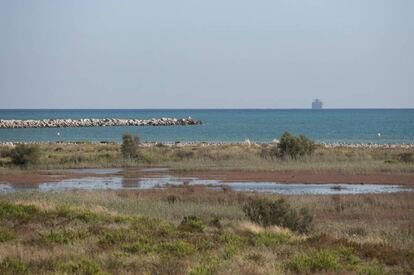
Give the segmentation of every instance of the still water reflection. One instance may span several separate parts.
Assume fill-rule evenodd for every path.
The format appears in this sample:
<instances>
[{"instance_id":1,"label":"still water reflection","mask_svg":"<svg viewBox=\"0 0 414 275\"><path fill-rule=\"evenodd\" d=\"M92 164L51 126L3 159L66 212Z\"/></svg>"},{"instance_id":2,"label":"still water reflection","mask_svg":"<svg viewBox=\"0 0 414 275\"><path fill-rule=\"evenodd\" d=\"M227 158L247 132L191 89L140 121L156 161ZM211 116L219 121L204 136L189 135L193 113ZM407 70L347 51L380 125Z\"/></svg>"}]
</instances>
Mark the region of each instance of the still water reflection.
<instances>
[{"instance_id":1,"label":"still water reflection","mask_svg":"<svg viewBox=\"0 0 414 275\"><path fill-rule=\"evenodd\" d=\"M0 183L0 193L8 192L31 191L39 191L43 192L77 190L139 190L155 188L160 188L171 185L200 185L212 188L229 188L236 191L274 193L288 195L313 194L354 194L377 193L406 192L412 192L414 189L396 185L362 184L313 184L265 182L222 182L218 180L207 180L194 177L175 177L164 173L149 177L137 177L133 175L117 175L120 171L112 169L109 176L103 171L96 172L86 168L83 172L89 174L93 172L96 176L66 179L54 182L48 182L37 184L20 185L15 185L7 183ZM164 169L163 172L168 172Z\"/></svg>"}]
</instances>

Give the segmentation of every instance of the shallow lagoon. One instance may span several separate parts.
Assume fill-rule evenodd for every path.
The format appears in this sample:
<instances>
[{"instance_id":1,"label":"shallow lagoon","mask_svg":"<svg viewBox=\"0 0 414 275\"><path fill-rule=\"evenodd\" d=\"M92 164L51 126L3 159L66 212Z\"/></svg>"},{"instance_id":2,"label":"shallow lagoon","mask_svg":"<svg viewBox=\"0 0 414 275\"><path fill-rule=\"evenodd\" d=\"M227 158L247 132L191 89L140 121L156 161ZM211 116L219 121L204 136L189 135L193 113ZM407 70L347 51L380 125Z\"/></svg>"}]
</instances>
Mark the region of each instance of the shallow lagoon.
<instances>
[{"instance_id":1,"label":"shallow lagoon","mask_svg":"<svg viewBox=\"0 0 414 275\"><path fill-rule=\"evenodd\" d=\"M65 179L60 181L26 185L5 183L0 183L0 193L10 192L33 191L47 192L54 191L87 190L87 191L110 190L140 190L170 186L190 185L201 185L216 189L221 189L228 188L235 191L248 192L274 193L278 194L289 195L324 194L328 195L335 194L358 194L379 193L410 192L414 191L414 189L397 185L371 184L315 184L293 183L263 182L224 182L217 180L207 180L194 177L177 177L169 175L167 170L163 168L148 169L142 169L146 172L164 172L150 177L123 176L120 169L85 169L71 170L80 173L94 174L96 175L86 177Z\"/></svg>"}]
</instances>

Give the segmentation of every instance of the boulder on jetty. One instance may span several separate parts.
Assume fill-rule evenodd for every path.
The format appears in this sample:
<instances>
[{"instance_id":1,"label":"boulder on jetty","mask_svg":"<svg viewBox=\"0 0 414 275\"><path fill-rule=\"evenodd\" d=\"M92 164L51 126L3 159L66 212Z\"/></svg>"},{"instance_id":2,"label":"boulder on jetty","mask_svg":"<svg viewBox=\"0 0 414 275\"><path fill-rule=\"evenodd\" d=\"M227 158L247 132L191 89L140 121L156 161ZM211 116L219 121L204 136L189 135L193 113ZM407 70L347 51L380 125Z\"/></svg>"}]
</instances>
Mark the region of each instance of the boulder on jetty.
<instances>
[{"instance_id":1,"label":"boulder on jetty","mask_svg":"<svg viewBox=\"0 0 414 275\"><path fill-rule=\"evenodd\" d=\"M97 119L80 119L76 120L70 119L52 119L30 120L0 120L0 128L57 128L80 127L103 127L126 126L173 126L180 125L178 126L193 125L200 125L203 123L199 120L196 120L189 117L187 118L178 119L174 118L162 118L158 119L154 118L150 119L117 119L113 118Z\"/></svg>"}]
</instances>

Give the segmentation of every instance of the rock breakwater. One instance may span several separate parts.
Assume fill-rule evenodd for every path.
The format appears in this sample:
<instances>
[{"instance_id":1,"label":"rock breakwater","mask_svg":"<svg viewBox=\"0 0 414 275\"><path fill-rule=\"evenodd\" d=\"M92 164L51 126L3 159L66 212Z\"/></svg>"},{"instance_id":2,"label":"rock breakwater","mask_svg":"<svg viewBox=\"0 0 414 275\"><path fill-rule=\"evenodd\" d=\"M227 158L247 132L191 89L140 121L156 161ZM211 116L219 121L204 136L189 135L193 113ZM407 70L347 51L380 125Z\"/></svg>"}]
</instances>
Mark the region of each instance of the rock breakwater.
<instances>
[{"instance_id":1,"label":"rock breakwater","mask_svg":"<svg viewBox=\"0 0 414 275\"><path fill-rule=\"evenodd\" d=\"M200 120L196 120L189 117L180 119L173 118L131 119L118 119L114 118L96 119L91 118L81 119L51 119L29 120L0 120L0 128L58 128L81 127L103 127L126 126L174 126L197 125L203 124Z\"/></svg>"}]
</instances>

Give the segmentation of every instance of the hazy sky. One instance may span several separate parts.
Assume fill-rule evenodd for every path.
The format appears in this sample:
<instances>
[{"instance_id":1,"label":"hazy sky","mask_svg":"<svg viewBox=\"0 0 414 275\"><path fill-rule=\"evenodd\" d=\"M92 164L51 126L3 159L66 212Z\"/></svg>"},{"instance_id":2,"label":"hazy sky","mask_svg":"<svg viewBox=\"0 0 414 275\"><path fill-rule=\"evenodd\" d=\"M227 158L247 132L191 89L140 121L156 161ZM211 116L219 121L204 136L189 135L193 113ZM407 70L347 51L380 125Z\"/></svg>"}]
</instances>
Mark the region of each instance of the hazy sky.
<instances>
[{"instance_id":1,"label":"hazy sky","mask_svg":"<svg viewBox=\"0 0 414 275\"><path fill-rule=\"evenodd\" d=\"M307 108L315 97L321 98L327 107L335 108L392 107L414 107L414 0L284 0L255 1L231 0L144 1L64 0L0 0L0 108L247 108Z\"/></svg>"}]
</instances>

